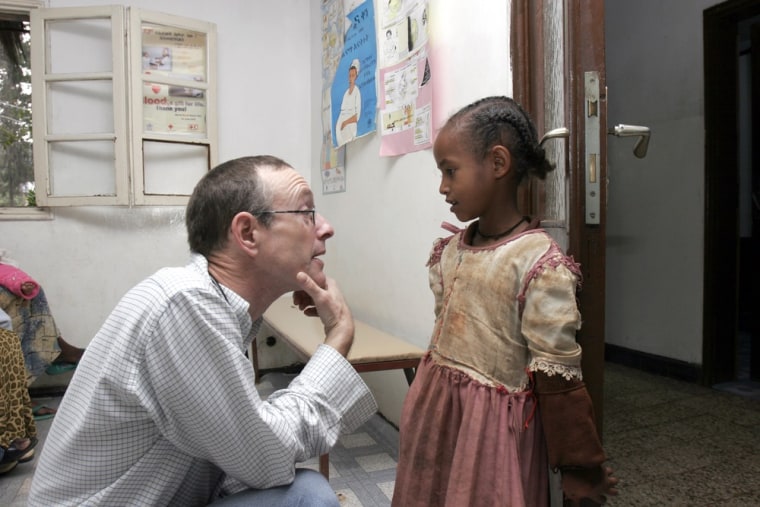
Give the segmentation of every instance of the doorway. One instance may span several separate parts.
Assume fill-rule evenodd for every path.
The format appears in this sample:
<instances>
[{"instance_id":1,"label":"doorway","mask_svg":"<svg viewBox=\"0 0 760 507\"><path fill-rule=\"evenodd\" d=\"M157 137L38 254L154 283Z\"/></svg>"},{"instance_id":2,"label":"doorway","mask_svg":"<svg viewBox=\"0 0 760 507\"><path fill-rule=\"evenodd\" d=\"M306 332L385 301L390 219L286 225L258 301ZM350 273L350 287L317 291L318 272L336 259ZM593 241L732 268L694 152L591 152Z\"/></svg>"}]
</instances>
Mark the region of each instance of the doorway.
<instances>
[{"instance_id":1,"label":"doorway","mask_svg":"<svg viewBox=\"0 0 760 507\"><path fill-rule=\"evenodd\" d=\"M705 210L703 384L710 385L740 381L760 380L760 315L749 305L758 300L760 278L756 264L760 254L758 239L760 231L760 169L760 47L760 4L751 0L730 0L704 11L705 125Z\"/></svg>"}]
</instances>

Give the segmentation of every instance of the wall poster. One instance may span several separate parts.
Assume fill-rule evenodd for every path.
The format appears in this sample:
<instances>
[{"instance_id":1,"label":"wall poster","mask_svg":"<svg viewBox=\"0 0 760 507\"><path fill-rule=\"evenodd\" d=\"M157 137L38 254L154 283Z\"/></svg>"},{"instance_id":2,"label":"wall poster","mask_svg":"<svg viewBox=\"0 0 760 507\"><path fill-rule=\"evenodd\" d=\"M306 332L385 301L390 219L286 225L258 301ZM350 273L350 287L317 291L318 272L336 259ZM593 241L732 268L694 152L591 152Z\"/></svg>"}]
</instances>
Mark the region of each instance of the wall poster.
<instances>
[{"instance_id":1,"label":"wall poster","mask_svg":"<svg viewBox=\"0 0 760 507\"><path fill-rule=\"evenodd\" d=\"M193 85L193 83L205 83L207 79L206 62L207 46L205 33L173 27L144 23L142 27L143 116L143 128L145 132L193 134L206 135L206 113L207 103L204 89ZM187 85L171 85L163 82L162 78L187 81ZM147 81L150 77L155 77L155 82Z\"/></svg>"},{"instance_id":2,"label":"wall poster","mask_svg":"<svg viewBox=\"0 0 760 507\"><path fill-rule=\"evenodd\" d=\"M343 49L343 41L340 36L343 30L344 10L344 0L322 0L322 7L322 127L321 168L320 173L321 177L323 194L342 192L346 191L345 154L345 147L335 147L333 143L332 126L332 112L330 91Z\"/></svg>"},{"instance_id":3,"label":"wall poster","mask_svg":"<svg viewBox=\"0 0 760 507\"><path fill-rule=\"evenodd\" d=\"M379 106L381 141L380 156L394 156L432 147L432 124L433 77L428 56L429 52L429 19L428 0L391 0L381 12L381 35L379 43L382 56L379 81Z\"/></svg>"},{"instance_id":4,"label":"wall poster","mask_svg":"<svg viewBox=\"0 0 760 507\"><path fill-rule=\"evenodd\" d=\"M338 148L355 139L376 132L376 115L377 105L376 76L377 58L375 20L373 0L365 0L361 2L354 0L343 0L344 16L329 27L338 32L327 35L342 42L342 49L332 82L330 96L333 145Z\"/></svg>"}]
</instances>

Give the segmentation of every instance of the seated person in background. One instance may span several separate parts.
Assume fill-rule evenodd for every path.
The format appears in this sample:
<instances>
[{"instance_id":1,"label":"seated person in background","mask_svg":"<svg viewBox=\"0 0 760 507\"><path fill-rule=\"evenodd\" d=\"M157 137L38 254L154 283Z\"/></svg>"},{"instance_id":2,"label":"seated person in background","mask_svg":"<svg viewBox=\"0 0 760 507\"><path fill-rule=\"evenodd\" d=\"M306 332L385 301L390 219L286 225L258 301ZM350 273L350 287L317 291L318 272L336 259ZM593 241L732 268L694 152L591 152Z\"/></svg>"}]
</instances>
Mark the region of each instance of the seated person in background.
<instances>
[{"instance_id":1,"label":"seated person in background","mask_svg":"<svg viewBox=\"0 0 760 507\"><path fill-rule=\"evenodd\" d=\"M29 506L102 505L251 505L300 505L339 506L338 498L325 478L314 470L296 468L295 464L330 451L341 434L354 430L374 414L377 405L370 391L345 357L353 344L354 320L335 281L325 276L322 260L326 240L335 233L331 225L314 210L314 196L305 179L283 161L272 156L243 157L221 164L204 175L193 191L185 213L191 257L187 266L161 269L126 293L88 346L59 407L37 467L29 498ZM319 315L327 338L291 385L262 400L257 393L253 368L245 353L261 324L263 314L274 300L292 290L294 303L308 315Z\"/></svg>"},{"instance_id":2,"label":"seated person in background","mask_svg":"<svg viewBox=\"0 0 760 507\"><path fill-rule=\"evenodd\" d=\"M50 374L60 373L73 369L81 357L84 350L71 345L63 339L53 317L45 294L41 286L27 273L3 259L0 263L0 309L10 316L13 330L20 338L27 372L27 385L31 385L37 377L46 372Z\"/></svg>"},{"instance_id":3,"label":"seated person in background","mask_svg":"<svg viewBox=\"0 0 760 507\"><path fill-rule=\"evenodd\" d=\"M37 431L32 413L31 404L27 387L24 361L18 336L10 328L10 320L5 313L0 310L0 476L12 470L20 463L31 461L34 457L34 448L37 443Z\"/></svg>"}]
</instances>

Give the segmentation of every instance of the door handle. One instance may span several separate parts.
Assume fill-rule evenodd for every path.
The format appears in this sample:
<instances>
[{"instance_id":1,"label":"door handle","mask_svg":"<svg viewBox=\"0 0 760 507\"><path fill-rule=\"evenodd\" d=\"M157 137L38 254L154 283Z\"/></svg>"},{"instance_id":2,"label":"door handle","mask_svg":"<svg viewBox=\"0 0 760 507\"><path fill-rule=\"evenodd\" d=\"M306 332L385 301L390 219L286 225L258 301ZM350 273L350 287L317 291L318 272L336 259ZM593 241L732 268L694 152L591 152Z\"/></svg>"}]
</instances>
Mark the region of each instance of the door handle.
<instances>
[{"instance_id":1,"label":"door handle","mask_svg":"<svg viewBox=\"0 0 760 507\"><path fill-rule=\"evenodd\" d=\"M539 142L539 145L542 146L544 142L550 139L559 138L568 138L570 134L570 130L565 127L560 127L551 130L544 135Z\"/></svg>"},{"instance_id":2,"label":"door handle","mask_svg":"<svg viewBox=\"0 0 760 507\"><path fill-rule=\"evenodd\" d=\"M638 136L639 137L635 144L633 149L634 155L638 158L643 158L646 156L651 132L650 133L650 127L620 124L612 128L609 129L608 134L620 137Z\"/></svg>"}]
</instances>

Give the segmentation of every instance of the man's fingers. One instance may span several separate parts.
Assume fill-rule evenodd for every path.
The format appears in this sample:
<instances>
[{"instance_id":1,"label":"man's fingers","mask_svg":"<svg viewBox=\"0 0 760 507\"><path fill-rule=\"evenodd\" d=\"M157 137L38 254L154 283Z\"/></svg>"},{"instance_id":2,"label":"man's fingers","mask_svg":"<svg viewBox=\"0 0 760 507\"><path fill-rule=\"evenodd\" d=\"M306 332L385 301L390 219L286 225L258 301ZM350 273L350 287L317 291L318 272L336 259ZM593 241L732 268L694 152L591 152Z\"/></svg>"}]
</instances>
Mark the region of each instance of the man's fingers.
<instances>
[{"instance_id":1,"label":"man's fingers","mask_svg":"<svg viewBox=\"0 0 760 507\"><path fill-rule=\"evenodd\" d=\"M314 299L320 289L314 280L304 272L300 272L295 276L298 282L306 293Z\"/></svg>"}]
</instances>

